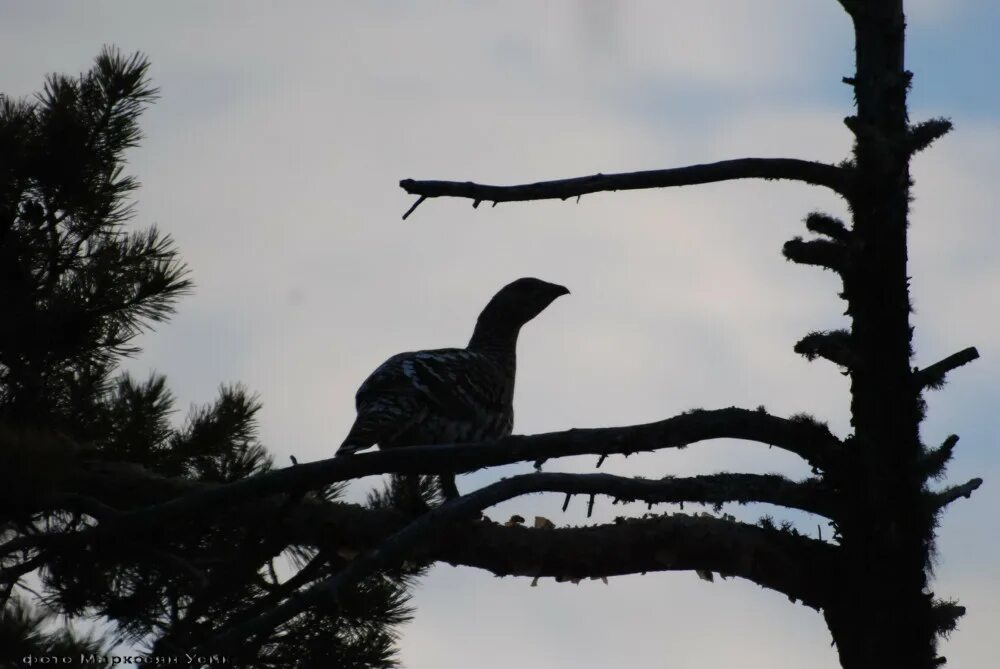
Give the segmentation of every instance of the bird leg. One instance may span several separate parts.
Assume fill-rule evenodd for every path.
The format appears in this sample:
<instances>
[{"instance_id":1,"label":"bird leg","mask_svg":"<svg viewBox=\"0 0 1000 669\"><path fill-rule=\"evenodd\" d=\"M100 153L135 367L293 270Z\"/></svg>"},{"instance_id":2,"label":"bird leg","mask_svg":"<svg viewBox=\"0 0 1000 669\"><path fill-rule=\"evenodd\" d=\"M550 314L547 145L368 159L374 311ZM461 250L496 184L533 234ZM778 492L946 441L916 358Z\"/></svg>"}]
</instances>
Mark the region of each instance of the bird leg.
<instances>
[{"instance_id":1,"label":"bird leg","mask_svg":"<svg viewBox=\"0 0 1000 669\"><path fill-rule=\"evenodd\" d=\"M442 474L438 476L441 496L443 501L446 501L458 497L459 495L455 481L455 474Z\"/></svg>"}]
</instances>

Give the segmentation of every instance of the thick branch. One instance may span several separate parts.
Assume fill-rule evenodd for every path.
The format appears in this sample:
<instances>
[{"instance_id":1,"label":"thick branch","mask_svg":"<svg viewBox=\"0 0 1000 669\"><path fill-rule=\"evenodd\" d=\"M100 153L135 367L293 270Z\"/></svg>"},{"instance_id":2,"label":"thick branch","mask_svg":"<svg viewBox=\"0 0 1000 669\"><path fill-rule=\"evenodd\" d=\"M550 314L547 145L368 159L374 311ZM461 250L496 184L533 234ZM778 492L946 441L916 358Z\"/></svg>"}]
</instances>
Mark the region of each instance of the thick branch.
<instances>
[{"instance_id":1,"label":"thick branch","mask_svg":"<svg viewBox=\"0 0 1000 669\"><path fill-rule=\"evenodd\" d=\"M972 493L982 485L984 479L978 478L974 478L963 484L953 486L946 489L933 495L933 504L935 509L940 509L955 501L960 498L970 498Z\"/></svg>"},{"instance_id":2,"label":"thick branch","mask_svg":"<svg viewBox=\"0 0 1000 669\"><path fill-rule=\"evenodd\" d=\"M214 652L234 647L249 637L272 630L317 603L330 599L335 606L338 594L343 588L407 558L434 552L433 546L447 527L464 518L473 517L485 508L520 495L535 492L601 493L619 496L634 487L635 481L602 474L563 474L537 473L512 477L446 503L421 516L379 544L376 549L350 563L344 570L266 613L212 639L197 652ZM680 520L679 534L650 550L665 569L697 569L744 577L816 607L822 606L823 581L811 560L820 552L832 551L832 547L803 537L777 533L764 537L761 528L712 518L676 516L668 520ZM641 482L655 494L658 481ZM694 533L685 533L680 527L700 526ZM686 560L680 557L693 548ZM693 542L697 547L680 545Z\"/></svg>"},{"instance_id":3,"label":"thick branch","mask_svg":"<svg viewBox=\"0 0 1000 669\"><path fill-rule=\"evenodd\" d=\"M848 369L855 369L857 361L850 347L850 333L845 330L836 330L823 332L813 332L802 338L794 347L794 351L812 361L817 357L821 357Z\"/></svg>"},{"instance_id":4,"label":"thick branch","mask_svg":"<svg viewBox=\"0 0 1000 669\"><path fill-rule=\"evenodd\" d=\"M749 178L794 180L827 187L841 194L848 192L849 173L845 168L818 162L784 158L745 158L667 169L611 174L603 174L510 186L497 186L463 182L407 179L400 181L400 187L409 193L423 198L442 197L457 197L471 199L477 204L481 202L504 202L552 199L566 199L596 192L673 187Z\"/></svg>"},{"instance_id":5,"label":"thick branch","mask_svg":"<svg viewBox=\"0 0 1000 669\"><path fill-rule=\"evenodd\" d=\"M851 241L852 234L841 220L827 214L819 212L812 212L806 217L805 222L807 229L813 232L827 236L836 241L846 244Z\"/></svg>"},{"instance_id":6,"label":"thick branch","mask_svg":"<svg viewBox=\"0 0 1000 669\"><path fill-rule=\"evenodd\" d=\"M936 600L933 605L933 614L935 621L935 627L939 634L947 634L954 631L957 627L958 620L966 614L966 608L953 601L944 601Z\"/></svg>"},{"instance_id":7,"label":"thick branch","mask_svg":"<svg viewBox=\"0 0 1000 669\"><path fill-rule=\"evenodd\" d=\"M799 455L815 467L821 468L835 457L840 443L825 426L804 418L783 419L760 411L730 408L711 411L697 410L654 423L626 427L581 429L527 436L516 435L483 444L424 446L361 454L298 465L241 480L230 484L203 489L153 507L123 514L114 521L84 532L88 534L145 532L179 518L203 514L207 508L217 512L226 506L270 495L314 489L335 482L384 473L434 474L472 471L484 467L584 454L600 455L679 448L708 439L729 438L755 441L779 447ZM82 482L88 491L95 487Z\"/></svg>"},{"instance_id":8,"label":"thick branch","mask_svg":"<svg viewBox=\"0 0 1000 669\"><path fill-rule=\"evenodd\" d=\"M822 239L806 241L801 238L797 237L783 244L783 254L787 259L798 263L819 266L841 273L845 270L847 260L847 250L845 246L838 242Z\"/></svg>"},{"instance_id":9,"label":"thick branch","mask_svg":"<svg viewBox=\"0 0 1000 669\"><path fill-rule=\"evenodd\" d=\"M923 457L920 464L924 476L937 478L943 475L945 467L952 457L953 451L959 440L958 436L953 434L948 436L940 446L927 452Z\"/></svg>"},{"instance_id":10,"label":"thick branch","mask_svg":"<svg viewBox=\"0 0 1000 669\"><path fill-rule=\"evenodd\" d=\"M933 118L915 125L910 126L908 134L908 148L911 153L916 153L923 150L936 140L949 132L953 128L952 124L948 119L942 118Z\"/></svg>"},{"instance_id":11,"label":"thick branch","mask_svg":"<svg viewBox=\"0 0 1000 669\"><path fill-rule=\"evenodd\" d=\"M954 369L973 361L979 357L977 349L973 347L969 347L949 356L944 359L925 368L914 372L914 380L920 388L938 389L944 384L945 375Z\"/></svg>"},{"instance_id":12,"label":"thick branch","mask_svg":"<svg viewBox=\"0 0 1000 669\"><path fill-rule=\"evenodd\" d=\"M562 479L553 479L546 490L568 494L605 494L623 502L640 501L650 504L687 502L714 505L732 502L741 503L768 503L800 510L830 518L835 515L829 496L818 479L796 482L779 475L765 475L723 473L682 478L640 479L603 474L583 475L567 475Z\"/></svg>"},{"instance_id":13,"label":"thick branch","mask_svg":"<svg viewBox=\"0 0 1000 669\"><path fill-rule=\"evenodd\" d=\"M463 521L449 528L415 554L417 561L439 561L485 569L497 575L550 576L563 580L673 570L701 570L741 576L818 608L825 600L836 548L784 532L728 522L713 517L677 515L653 518L630 519L603 526L541 530L502 526L485 520ZM412 519L394 509L367 509L354 505L324 502L307 498L288 509L283 496L249 499L241 508L241 516L260 519L282 514L275 539L289 545L313 546L340 555L354 554L381 546L386 538L402 530ZM83 494L105 501L118 500L122 507L151 504L178 495L189 495L221 485L157 476L135 465L111 466L97 470L77 481ZM619 495L615 476L589 475L596 483L607 482L606 492ZM557 490L564 493L568 488L555 486L565 475L536 475ZM602 491L599 487L574 488L583 493Z\"/></svg>"}]
</instances>

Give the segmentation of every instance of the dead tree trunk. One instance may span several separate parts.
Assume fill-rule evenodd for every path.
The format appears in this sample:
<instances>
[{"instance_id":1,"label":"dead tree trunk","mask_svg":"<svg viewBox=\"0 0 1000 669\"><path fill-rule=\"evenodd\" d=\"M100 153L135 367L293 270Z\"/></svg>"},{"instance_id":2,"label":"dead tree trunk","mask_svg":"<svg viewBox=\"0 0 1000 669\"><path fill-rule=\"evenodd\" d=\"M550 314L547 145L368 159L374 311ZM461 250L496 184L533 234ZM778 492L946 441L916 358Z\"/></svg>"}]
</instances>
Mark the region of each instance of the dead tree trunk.
<instances>
[{"instance_id":1,"label":"dead tree trunk","mask_svg":"<svg viewBox=\"0 0 1000 669\"><path fill-rule=\"evenodd\" d=\"M842 570L837 576L836 598L824 610L845 669L888 667L928 668L936 666L935 636L931 595L926 591L934 512L927 499L918 426L922 417L921 388L910 365L911 334L907 268L907 220L909 193L909 160L912 150L905 102L911 74L904 69L904 18L902 0L886 0L879 2L843 2L854 22L857 72L850 82L856 94L857 115L845 120L855 136L855 184L849 199L854 227L842 276L852 324L850 343L854 364L850 367L854 436L848 440L840 483L843 499L841 524Z\"/></svg>"}]
</instances>

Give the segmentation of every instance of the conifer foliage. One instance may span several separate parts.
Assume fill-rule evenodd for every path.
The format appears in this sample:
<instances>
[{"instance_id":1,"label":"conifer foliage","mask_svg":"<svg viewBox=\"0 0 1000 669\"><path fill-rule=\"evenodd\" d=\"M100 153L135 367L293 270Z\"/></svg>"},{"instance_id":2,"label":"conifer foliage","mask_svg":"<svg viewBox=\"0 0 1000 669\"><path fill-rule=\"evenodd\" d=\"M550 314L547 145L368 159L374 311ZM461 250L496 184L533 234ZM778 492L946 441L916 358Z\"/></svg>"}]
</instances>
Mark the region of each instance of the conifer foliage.
<instances>
[{"instance_id":1,"label":"conifer foliage","mask_svg":"<svg viewBox=\"0 0 1000 669\"><path fill-rule=\"evenodd\" d=\"M158 95L148 76L150 62L141 54L128 56L106 47L88 72L76 77L51 75L33 100L0 99L0 545L0 650L0 664L29 655L75 656L108 653L116 643L111 637L100 641L59 626L56 613L79 619L109 619L130 648L167 655L193 646L220 621L236 621L267 606L291 586L279 576L283 563L306 567L293 585L307 584L343 562L339 557L317 560L315 548L276 542L268 533L281 517L248 519L233 511L213 518L208 529L190 530L182 525L125 545L113 540L76 545L65 537L118 517L143 501L143 492L123 482L103 500L68 490L67 472L100 471L102 466L128 467L167 479L205 483L227 483L269 470L273 462L257 436L258 399L239 385L223 386L215 403L194 409L180 425L174 421L174 400L162 375L139 381L120 371L122 358L138 353L137 335L168 319L178 298L193 288L171 238L152 227L141 229L132 224L137 179L125 173L125 154L140 141L139 115ZM408 618L405 575L391 579L381 576L363 581L345 597L348 614L333 618L314 610L247 645L246 666L275 667L313 666L394 667L392 626ZM335 500L337 486L324 486L308 495L313 500Z\"/></svg>"}]
</instances>

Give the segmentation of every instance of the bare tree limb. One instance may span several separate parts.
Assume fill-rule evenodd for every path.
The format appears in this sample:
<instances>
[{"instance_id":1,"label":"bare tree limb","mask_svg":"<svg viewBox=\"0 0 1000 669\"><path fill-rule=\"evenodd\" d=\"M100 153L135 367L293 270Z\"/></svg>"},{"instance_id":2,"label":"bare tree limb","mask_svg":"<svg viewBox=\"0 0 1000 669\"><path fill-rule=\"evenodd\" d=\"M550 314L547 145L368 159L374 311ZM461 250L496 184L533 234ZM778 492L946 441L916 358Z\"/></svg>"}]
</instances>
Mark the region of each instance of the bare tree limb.
<instances>
[{"instance_id":1,"label":"bare tree limb","mask_svg":"<svg viewBox=\"0 0 1000 669\"><path fill-rule=\"evenodd\" d=\"M755 441L779 447L799 455L815 467L822 468L836 457L840 442L825 426L804 418L783 419L764 412L735 408L716 410L697 410L657 422L626 427L579 429L528 436L515 435L483 444L421 446L366 453L301 464L223 485L202 488L151 507L123 513L112 521L79 533L81 540L101 534L129 534L137 531L144 532L180 518L205 514L206 509L217 512L227 506L270 495L314 489L335 482L381 473L431 474L472 471L484 467L574 455L624 453L683 447L707 439L728 438ZM93 496L109 479L98 475L99 483L85 481L87 472L79 472L80 494ZM103 465L94 462L91 472ZM122 495L121 485L117 484L117 492Z\"/></svg>"},{"instance_id":2,"label":"bare tree limb","mask_svg":"<svg viewBox=\"0 0 1000 669\"><path fill-rule=\"evenodd\" d=\"M943 475L945 467L951 458L955 447L960 439L957 435L952 434L948 436L940 446L927 452L921 460L921 469L925 476L933 477L937 478Z\"/></svg>"},{"instance_id":3,"label":"bare tree limb","mask_svg":"<svg viewBox=\"0 0 1000 669\"><path fill-rule=\"evenodd\" d=\"M920 370L914 371L914 380L920 388L938 389L944 384L945 375L952 370L976 360L980 355L975 347L969 347L947 357L940 361Z\"/></svg>"},{"instance_id":4,"label":"bare tree limb","mask_svg":"<svg viewBox=\"0 0 1000 669\"><path fill-rule=\"evenodd\" d=\"M768 503L797 509L833 519L836 514L819 479L796 482L779 475L766 475L722 473L690 477L666 477L659 479L631 478L607 474L563 475L568 478L552 481L546 490L571 495L600 493L624 502L639 501L650 504L687 502L714 505L732 502L741 503Z\"/></svg>"},{"instance_id":5,"label":"bare tree limb","mask_svg":"<svg viewBox=\"0 0 1000 669\"><path fill-rule=\"evenodd\" d=\"M597 192L673 187L749 178L794 180L827 187L844 196L849 192L850 173L846 168L818 162L785 158L744 158L713 163L666 169L610 174L597 174L588 176L510 186L486 185L466 182L403 179L399 185L408 193L420 196L420 200L406 213L407 217L424 198L442 197L455 197L471 199L475 204L486 201L504 202L570 198Z\"/></svg>"},{"instance_id":6,"label":"bare tree limb","mask_svg":"<svg viewBox=\"0 0 1000 669\"><path fill-rule=\"evenodd\" d=\"M830 215L820 212L812 212L805 218L805 223L808 230L815 233L824 235L836 241L846 244L850 243L852 239L852 233L842 221Z\"/></svg>"},{"instance_id":7,"label":"bare tree limb","mask_svg":"<svg viewBox=\"0 0 1000 669\"><path fill-rule=\"evenodd\" d=\"M972 493L982 485L984 479L978 478L974 478L963 484L950 487L940 492L933 494L934 504L934 509L940 509L955 501L960 498L970 498Z\"/></svg>"},{"instance_id":8,"label":"bare tree limb","mask_svg":"<svg viewBox=\"0 0 1000 669\"><path fill-rule=\"evenodd\" d=\"M621 478L602 474L566 474L536 473L512 477L450 501L426 513L378 544L377 548L350 563L336 575L292 597L272 610L220 634L196 650L203 653L223 651L237 646L249 637L270 631L319 602L335 605L341 589L407 558L426 556L430 546L442 540L443 530L457 521L476 516L483 509L519 495L542 491L617 494L622 493ZM661 569L699 569L743 577L816 607L822 606L825 580L815 558L832 556L834 547L808 538L777 532L766 535L762 528L713 518L680 516L659 519L669 525L674 520L673 537L656 537L647 552L659 561ZM606 575L587 572L586 576Z\"/></svg>"},{"instance_id":9,"label":"bare tree limb","mask_svg":"<svg viewBox=\"0 0 1000 669\"><path fill-rule=\"evenodd\" d=\"M951 122L947 119L938 117L910 126L908 133L908 148L911 153L916 153L925 149L937 139L950 132L953 126Z\"/></svg>"},{"instance_id":10,"label":"bare tree limb","mask_svg":"<svg viewBox=\"0 0 1000 669\"><path fill-rule=\"evenodd\" d=\"M855 369L857 365L857 357L850 348L850 333L845 330L835 330L833 331L811 332L796 343L794 351L812 361L819 356L847 369Z\"/></svg>"},{"instance_id":11,"label":"bare tree limb","mask_svg":"<svg viewBox=\"0 0 1000 669\"><path fill-rule=\"evenodd\" d=\"M783 254L787 259L797 263L823 267L842 274L847 265L847 248L839 242L825 239L804 240L797 236L783 245Z\"/></svg>"}]
</instances>

